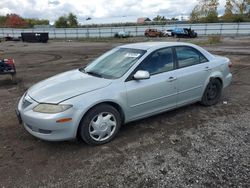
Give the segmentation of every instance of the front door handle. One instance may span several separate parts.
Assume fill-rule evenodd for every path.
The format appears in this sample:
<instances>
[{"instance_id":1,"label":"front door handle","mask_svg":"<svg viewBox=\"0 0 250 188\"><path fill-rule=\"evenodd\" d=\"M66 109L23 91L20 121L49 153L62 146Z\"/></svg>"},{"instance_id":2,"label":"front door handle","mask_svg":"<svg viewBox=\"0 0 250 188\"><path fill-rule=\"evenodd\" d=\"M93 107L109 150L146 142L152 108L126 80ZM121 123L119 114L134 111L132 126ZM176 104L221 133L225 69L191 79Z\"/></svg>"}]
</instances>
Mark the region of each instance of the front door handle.
<instances>
[{"instance_id":1,"label":"front door handle","mask_svg":"<svg viewBox=\"0 0 250 188\"><path fill-rule=\"evenodd\" d=\"M177 78L175 77L171 77L173 76L169 77L167 81L170 82L177 80Z\"/></svg>"},{"instance_id":2,"label":"front door handle","mask_svg":"<svg viewBox=\"0 0 250 188\"><path fill-rule=\"evenodd\" d=\"M207 71L213 70L208 66L206 66L204 70Z\"/></svg>"}]
</instances>

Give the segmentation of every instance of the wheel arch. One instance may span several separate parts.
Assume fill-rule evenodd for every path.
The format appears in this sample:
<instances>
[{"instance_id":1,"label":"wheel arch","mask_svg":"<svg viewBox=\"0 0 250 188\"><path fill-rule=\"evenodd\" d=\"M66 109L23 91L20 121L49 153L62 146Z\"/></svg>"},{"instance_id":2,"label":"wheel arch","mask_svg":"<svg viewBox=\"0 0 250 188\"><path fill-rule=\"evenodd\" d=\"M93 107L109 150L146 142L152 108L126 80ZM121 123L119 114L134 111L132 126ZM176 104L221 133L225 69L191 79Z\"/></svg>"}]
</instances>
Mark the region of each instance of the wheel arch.
<instances>
[{"instance_id":1,"label":"wheel arch","mask_svg":"<svg viewBox=\"0 0 250 188\"><path fill-rule=\"evenodd\" d=\"M200 103L205 106L210 106L215 104L218 103L219 99L221 96L222 91L223 87L223 82L222 78L214 76L209 78L209 82L205 85L205 90L203 92L201 99L200 98ZM214 97L209 99L207 96L208 93L206 93L207 91L207 89L210 83L214 83L214 81L216 81L218 85L218 81L221 85L219 89L218 90L218 86L216 90L215 96L213 96L214 94L211 95Z\"/></svg>"},{"instance_id":2,"label":"wheel arch","mask_svg":"<svg viewBox=\"0 0 250 188\"><path fill-rule=\"evenodd\" d=\"M89 107L87 111L83 114L81 120L78 125L76 135L77 138L79 138L79 135L80 125L87 113L94 108L100 105L105 104L109 105L113 107L118 111L121 116L122 124L125 122L125 114L123 109L120 104L117 103L113 101L104 101L93 105L94 106Z\"/></svg>"},{"instance_id":3,"label":"wheel arch","mask_svg":"<svg viewBox=\"0 0 250 188\"><path fill-rule=\"evenodd\" d=\"M204 92L211 79L217 79L221 82L222 86L223 89L223 76L220 72L216 72L212 74L207 78L207 79L205 83L202 91L202 96Z\"/></svg>"},{"instance_id":4,"label":"wheel arch","mask_svg":"<svg viewBox=\"0 0 250 188\"><path fill-rule=\"evenodd\" d=\"M212 79L218 79L222 85L223 88L223 82L222 78L218 76L213 76L215 77L210 77L210 81Z\"/></svg>"}]
</instances>

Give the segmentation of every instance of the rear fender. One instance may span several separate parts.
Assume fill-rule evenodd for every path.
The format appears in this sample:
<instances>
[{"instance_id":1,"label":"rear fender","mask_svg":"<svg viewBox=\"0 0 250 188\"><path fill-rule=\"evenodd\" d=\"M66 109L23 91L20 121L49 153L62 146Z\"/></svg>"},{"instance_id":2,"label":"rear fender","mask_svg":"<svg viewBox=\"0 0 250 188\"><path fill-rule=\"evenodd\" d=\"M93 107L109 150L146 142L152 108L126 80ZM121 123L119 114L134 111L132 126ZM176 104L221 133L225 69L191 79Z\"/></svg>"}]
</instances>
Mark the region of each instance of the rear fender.
<instances>
[{"instance_id":1,"label":"rear fender","mask_svg":"<svg viewBox=\"0 0 250 188\"><path fill-rule=\"evenodd\" d=\"M223 84L223 76L221 72L217 71L213 72L210 74L205 82L205 83L203 87L203 94L207 86L211 79L217 78L221 78L220 79L222 82L222 86Z\"/></svg>"}]
</instances>

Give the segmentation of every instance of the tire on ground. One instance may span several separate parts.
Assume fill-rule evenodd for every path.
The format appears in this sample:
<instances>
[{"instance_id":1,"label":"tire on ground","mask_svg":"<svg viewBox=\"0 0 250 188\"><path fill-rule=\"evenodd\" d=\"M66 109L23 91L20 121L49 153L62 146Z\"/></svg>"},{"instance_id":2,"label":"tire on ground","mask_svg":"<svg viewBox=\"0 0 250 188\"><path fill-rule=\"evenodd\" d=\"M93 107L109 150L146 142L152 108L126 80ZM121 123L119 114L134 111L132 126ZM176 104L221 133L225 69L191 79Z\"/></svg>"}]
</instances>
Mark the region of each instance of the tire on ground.
<instances>
[{"instance_id":1,"label":"tire on ground","mask_svg":"<svg viewBox=\"0 0 250 188\"><path fill-rule=\"evenodd\" d=\"M79 130L79 134L80 136L87 144L92 145L99 145L104 144L111 141L117 134L118 133L122 123L121 116L117 109L110 105L106 104L101 104L99 105L94 107L89 111L87 113L83 118L80 124ZM97 141L92 138L90 134L90 124L94 117L103 112L107 113L111 113L114 117L116 122L116 126L114 131L112 135L107 139L102 141Z\"/></svg>"},{"instance_id":2,"label":"tire on ground","mask_svg":"<svg viewBox=\"0 0 250 188\"><path fill-rule=\"evenodd\" d=\"M205 91L204 92L200 103L205 106L209 106L214 105L218 103L222 93L222 84L220 80L216 78L212 78L214 79L211 79L206 87ZM211 91L212 90L214 91Z\"/></svg>"}]
</instances>

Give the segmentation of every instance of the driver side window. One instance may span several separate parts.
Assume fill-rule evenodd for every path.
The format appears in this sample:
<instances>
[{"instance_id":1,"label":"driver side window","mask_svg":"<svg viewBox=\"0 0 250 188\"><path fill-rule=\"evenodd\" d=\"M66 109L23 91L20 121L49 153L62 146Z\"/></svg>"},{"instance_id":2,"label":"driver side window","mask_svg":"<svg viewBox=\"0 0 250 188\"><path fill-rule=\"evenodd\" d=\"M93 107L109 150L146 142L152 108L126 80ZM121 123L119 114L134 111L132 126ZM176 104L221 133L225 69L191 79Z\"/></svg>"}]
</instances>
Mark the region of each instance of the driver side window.
<instances>
[{"instance_id":1,"label":"driver side window","mask_svg":"<svg viewBox=\"0 0 250 188\"><path fill-rule=\"evenodd\" d=\"M173 57L172 48L163 48L165 49L161 49L154 52L148 57L138 66L136 70L142 70L147 71L151 74L149 75L153 75L165 72L170 71L174 69L174 62Z\"/></svg>"}]
</instances>

